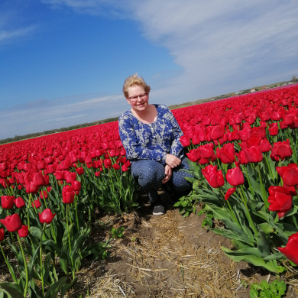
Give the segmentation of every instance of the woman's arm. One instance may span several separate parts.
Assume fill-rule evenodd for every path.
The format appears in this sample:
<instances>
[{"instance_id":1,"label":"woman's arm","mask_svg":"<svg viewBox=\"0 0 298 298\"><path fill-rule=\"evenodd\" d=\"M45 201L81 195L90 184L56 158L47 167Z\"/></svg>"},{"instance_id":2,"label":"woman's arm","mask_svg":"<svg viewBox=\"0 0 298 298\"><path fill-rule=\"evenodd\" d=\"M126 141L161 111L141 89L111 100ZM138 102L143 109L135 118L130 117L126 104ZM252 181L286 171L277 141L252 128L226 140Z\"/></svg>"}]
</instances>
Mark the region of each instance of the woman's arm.
<instances>
[{"instance_id":1,"label":"woman's arm","mask_svg":"<svg viewBox=\"0 0 298 298\"><path fill-rule=\"evenodd\" d=\"M138 140L131 120L129 115L121 115L118 122L119 126L119 130L120 138L126 151L127 158L131 160L141 160L139 159L155 160L164 164L165 165L166 153L161 150L155 149L157 150L151 150L143 146Z\"/></svg>"},{"instance_id":2,"label":"woman's arm","mask_svg":"<svg viewBox=\"0 0 298 298\"><path fill-rule=\"evenodd\" d=\"M169 112L171 115L170 119L173 131L173 135L174 139L172 143L170 153L178 157L182 154L183 150L183 147L180 141L180 137L184 134L183 133L177 121L171 111L169 109Z\"/></svg>"}]
</instances>

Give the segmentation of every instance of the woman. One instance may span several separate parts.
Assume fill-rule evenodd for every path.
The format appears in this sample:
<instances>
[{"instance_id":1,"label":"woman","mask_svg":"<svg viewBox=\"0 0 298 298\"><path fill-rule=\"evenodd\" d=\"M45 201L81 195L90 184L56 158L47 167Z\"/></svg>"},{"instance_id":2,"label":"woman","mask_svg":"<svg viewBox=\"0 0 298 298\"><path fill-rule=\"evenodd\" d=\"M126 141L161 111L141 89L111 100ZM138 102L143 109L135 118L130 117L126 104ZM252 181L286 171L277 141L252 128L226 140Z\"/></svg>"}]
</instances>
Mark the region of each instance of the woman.
<instances>
[{"instance_id":1,"label":"woman","mask_svg":"<svg viewBox=\"0 0 298 298\"><path fill-rule=\"evenodd\" d=\"M171 185L173 190L180 191L184 191L192 188L191 183L184 178L193 176L180 169L189 169L186 158L183 153L183 147L180 142L180 138L183 134L176 120L171 112L165 105L153 104L148 104L150 88L143 79L136 74L127 78L124 83L123 90L124 95L131 109L123 113L119 118L119 132L121 140L126 151L127 159L131 160L131 172L133 176L137 178L140 186L148 192L150 201L153 206L153 215L160 215L165 213L165 209L160 200L157 191L162 185L167 183Z\"/></svg>"}]
</instances>

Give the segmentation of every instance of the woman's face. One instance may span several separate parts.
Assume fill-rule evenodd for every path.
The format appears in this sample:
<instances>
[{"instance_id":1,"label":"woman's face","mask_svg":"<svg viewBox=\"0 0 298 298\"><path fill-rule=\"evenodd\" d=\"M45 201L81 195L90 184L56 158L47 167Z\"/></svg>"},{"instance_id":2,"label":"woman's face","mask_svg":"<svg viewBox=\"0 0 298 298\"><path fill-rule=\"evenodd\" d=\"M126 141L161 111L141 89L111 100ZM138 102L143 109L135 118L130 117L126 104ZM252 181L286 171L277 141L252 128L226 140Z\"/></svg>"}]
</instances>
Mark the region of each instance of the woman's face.
<instances>
[{"instance_id":1,"label":"woman's face","mask_svg":"<svg viewBox=\"0 0 298 298\"><path fill-rule=\"evenodd\" d=\"M143 86L138 85L134 85L129 87L128 88L128 95L127 102L131 105L132 109L138 112L139 111L145 111L148 106L148 101L149 97L146 93Z\"/></svg>"}]
</instances>

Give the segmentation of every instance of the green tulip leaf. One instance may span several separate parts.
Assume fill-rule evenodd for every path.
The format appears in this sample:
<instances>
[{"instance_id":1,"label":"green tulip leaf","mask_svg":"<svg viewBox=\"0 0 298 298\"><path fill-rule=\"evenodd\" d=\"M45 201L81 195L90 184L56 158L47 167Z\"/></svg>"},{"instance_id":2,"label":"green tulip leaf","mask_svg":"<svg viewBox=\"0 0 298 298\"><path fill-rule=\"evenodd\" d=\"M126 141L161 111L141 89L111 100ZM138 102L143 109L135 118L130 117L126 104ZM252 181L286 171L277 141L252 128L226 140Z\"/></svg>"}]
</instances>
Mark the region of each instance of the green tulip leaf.
<instances>
[{"instance_id":1,"label":"green tulip leaf","mask_svg":"<svg viewBox=\"0 0 298 298\"><path fill-rule=\"evenodd\" d=\"M51 255L49 252L46 256L45 260L44 258L43 266L42 271L43 269L43 276L44 284L47 284L47 281L49 276L51 262Z\"/></svg>"},{"instance_id":2,"label":"green tulip leaf","mask_svg":"<svg viewBox=\"0 0 298 298\"><path fill-rule=\"evenodd\" d=\"M18 286L16 284L10 283L0 283L0 291L3 292L9 296L9 297L14 298L23 298L23 294L19 292Z\"/></svg>"},{"instance_id":3,"label":"green tulip leaf","mask_svg":"<svg viewBox=\"0 0 298 298\"><path fill-rule=\"evenodd\" d=\"M279 253L272 254L268 256L263 258L263 259L268 261L271 260L275 260L286 259L286 258L282 253L278 252Z\"/></svg>"},{"instance_id":4,"label":"green tulip leaf","mask_svg":"<svg viewBox=\"0 0 298 298\"><path fill-rule=\"evenodd\" d=\"M68 278L69 277L63 277L60 279L52 285L51 285L46 294L44 298L56 298L58 293L63 286L66 282Z\"/></svg>"},{"instance_id":5,"label":"green tulip leaf","mask_svg":"<svg viewBox=\"0 0 298 298\"><path fill-rule=\"evenodd\" d=\"M266 234L270 234L274 232L274 229L267 223L263 223L258 225L259 229L260 230L261 230Z\"/></svg>"},{"instance_id":6,"label":"green tulip leaf","mask_svg":"<svg viewBox=\"0 0 298 298\"><path fill-rule=\"evenodd\" d=\"M39 251L40 246L38 246L35 250L32 257L31 257L27 267L28 269L28 279L31 280L33 276L33 271L34 271L33 267L35 264L35 260Z\"/></svg>"},{"instance_id":7,"label":"green tulip leaf","mask_svg":"<svg viewBox=\"0 0 298 298\"><path fill-rule=\"evenodd\" d=\"M65 293L72 287L73 287L76 282L77 282L78 278L77 277L73 280L72 281L72 282L68 284L64 284L61 289L60 297L64 297Z\"/></svg>"},{"instance_id":8,"label":"green tulip leaf","mask_svg":"<svg viewBox=\"0 0 298 298\"><path fill-rule=\"evenodd\" d=\"M31 227L30 228L30 234L32 235L39 240L41 239L42 231L40 228L33 226Z\"/></svg>"},{"instance_id":9,"label":"green tulip leaf","mask_svg":"<svg viewBox=\"0 0 298 298\"><path fill-rule=\"evenodd\" d=\"M265 233L261 230L260 229L258 236L257 242L258 248L261 254L262 259L263 258L268 256L269 254L270 256L270 249L269 242L266 237Z\"/></svg>"}]
</instances>

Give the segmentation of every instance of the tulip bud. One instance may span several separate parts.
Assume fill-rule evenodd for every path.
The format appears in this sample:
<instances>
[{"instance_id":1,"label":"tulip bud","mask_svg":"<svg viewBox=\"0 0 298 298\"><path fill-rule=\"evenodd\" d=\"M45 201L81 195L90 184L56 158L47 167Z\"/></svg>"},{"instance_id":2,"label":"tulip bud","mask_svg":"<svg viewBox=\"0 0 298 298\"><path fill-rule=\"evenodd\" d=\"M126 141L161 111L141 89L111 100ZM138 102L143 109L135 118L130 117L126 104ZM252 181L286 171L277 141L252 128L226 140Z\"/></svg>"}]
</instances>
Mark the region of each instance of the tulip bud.
<instances>
[{"instance_id":1,"label":"tulip bud","mask_svg":"<svg viewBox=\"0 0 298 298\"><path fill-rule=\"evenodd\" d=\"M20 238L24 238L28 236L28 226L24 225L22 225L21 229L18 230L18 234Z\"/></svg>"}]
</instances>

